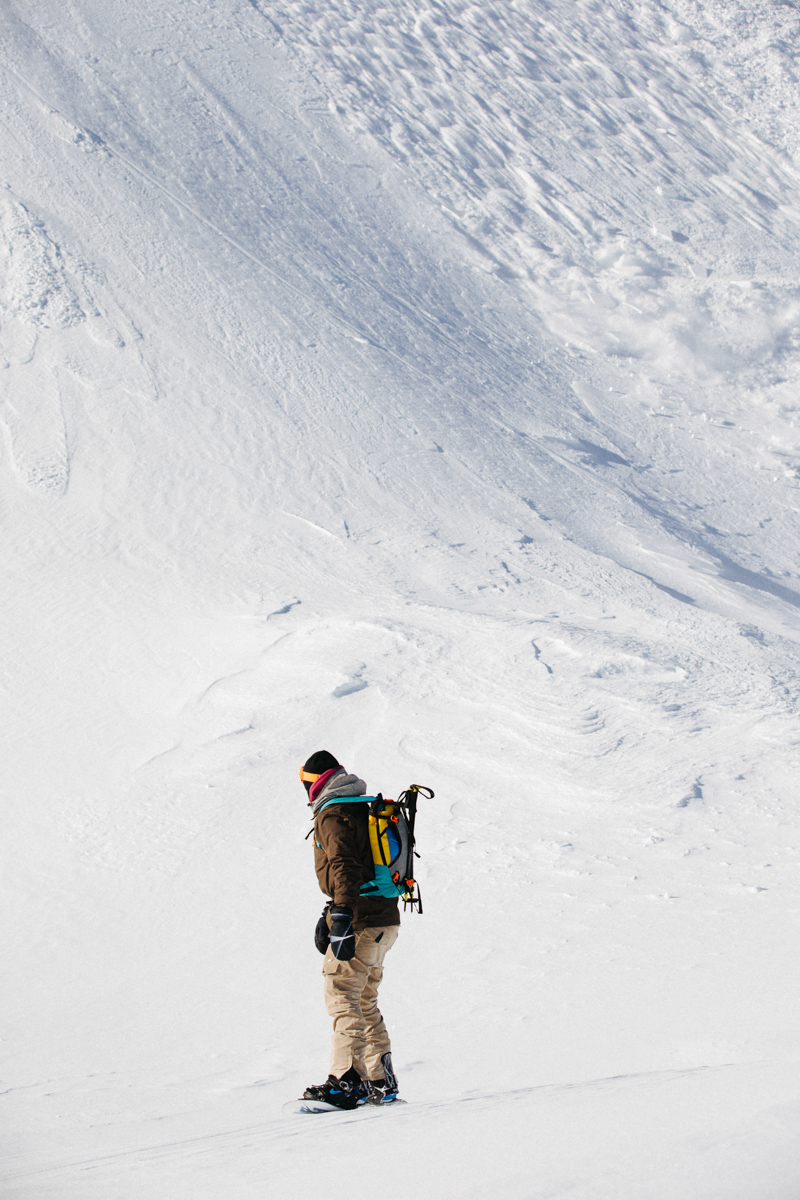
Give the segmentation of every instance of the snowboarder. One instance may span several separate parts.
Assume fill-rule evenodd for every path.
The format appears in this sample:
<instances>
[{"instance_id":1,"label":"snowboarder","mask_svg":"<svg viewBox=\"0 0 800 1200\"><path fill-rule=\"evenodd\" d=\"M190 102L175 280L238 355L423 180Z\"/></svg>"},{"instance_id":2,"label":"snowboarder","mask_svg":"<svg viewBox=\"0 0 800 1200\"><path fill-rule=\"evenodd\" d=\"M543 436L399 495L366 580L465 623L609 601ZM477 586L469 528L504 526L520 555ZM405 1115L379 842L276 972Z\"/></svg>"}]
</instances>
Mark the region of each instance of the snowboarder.
<instances>
[{"instance_id":1,"label":"snowboarder","mask_svg":"<svg viewBox=\"0 0 800 1200\"><path fill-rule=\"evenodd\" d=\"M365 1103L386 1104L397 1100L398 1084L392 1065L390 1039L376 1001L385 957L398 937L400 920L397 898L360 895L362 885L375 876L369 832L369 804L356 801L366 794L366 783L355 774L349 774L329 751L314 752L299 771L315 819L313 828L315 868L321 890L330 898L316 928L315 943L324 956L323 971L326 1008L333 1021L330 1073L325 1083L307 1088L303 1099L326 1103L336 1108L351 1109Z\"/></svg>"}]
</instances>

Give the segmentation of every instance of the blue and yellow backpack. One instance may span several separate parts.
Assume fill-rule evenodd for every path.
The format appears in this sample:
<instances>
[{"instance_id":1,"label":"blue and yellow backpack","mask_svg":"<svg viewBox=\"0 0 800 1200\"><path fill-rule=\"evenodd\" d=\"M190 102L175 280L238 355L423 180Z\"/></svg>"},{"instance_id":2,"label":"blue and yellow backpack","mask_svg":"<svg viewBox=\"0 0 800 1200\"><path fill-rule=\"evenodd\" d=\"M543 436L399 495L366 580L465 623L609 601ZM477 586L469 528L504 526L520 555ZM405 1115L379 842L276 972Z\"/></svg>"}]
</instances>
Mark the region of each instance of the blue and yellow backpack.
<instances>
[{"instance_id":1,"label":"blue and yellow backpack","mask_svg":"<svg viewBox=\"0 0 800 1200\"><path fill-rule=\"evenodd\" d=\"M414 877L413 861L416 856L414 830L416 816L417 796L421 794L430 800L435 796L432 789L418 785L410 785L396 800L384 799L380 793L376 796L333 797L322 809L331 804L356 803L369 804L369 833L373 859L374 878L361 885L360 894L365 896L402 897L405 909L409 907L423 913L419 886Z\"/></svg>"}]
</instances>

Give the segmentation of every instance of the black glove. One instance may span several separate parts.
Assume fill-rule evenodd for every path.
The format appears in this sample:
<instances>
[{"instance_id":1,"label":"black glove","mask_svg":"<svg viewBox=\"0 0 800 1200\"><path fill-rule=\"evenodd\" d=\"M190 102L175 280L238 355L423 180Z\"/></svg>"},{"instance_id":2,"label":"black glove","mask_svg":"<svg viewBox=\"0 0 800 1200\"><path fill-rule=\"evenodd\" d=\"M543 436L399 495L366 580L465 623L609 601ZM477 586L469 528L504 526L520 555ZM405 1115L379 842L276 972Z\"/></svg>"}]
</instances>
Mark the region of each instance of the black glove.
<instances>
[{"instance_id":1,"label":"black glove","mask_svg":"<svg viewBox=\"0 0 800 1200\"><path fill-rule=\"evenodd\" d=\"M330 941L327 919L327 915L330 904L326 904L321 916L316 924L314 936L314 942L317 949L321 954L325 954Z\"/></svg>"},{"instance_id":2,"label":"black glove","mask_svg":"<svg viewBox=\"0 0 800 1200\"><path fill-rule=\"evenodd\" d=\"M352 923L353 913L351 909L345 906L333 903L330 907L331 924L330 929L330 944L333 955L340 961L349 961L355 955L355 936Z\"/></svg>"}]
</instances>

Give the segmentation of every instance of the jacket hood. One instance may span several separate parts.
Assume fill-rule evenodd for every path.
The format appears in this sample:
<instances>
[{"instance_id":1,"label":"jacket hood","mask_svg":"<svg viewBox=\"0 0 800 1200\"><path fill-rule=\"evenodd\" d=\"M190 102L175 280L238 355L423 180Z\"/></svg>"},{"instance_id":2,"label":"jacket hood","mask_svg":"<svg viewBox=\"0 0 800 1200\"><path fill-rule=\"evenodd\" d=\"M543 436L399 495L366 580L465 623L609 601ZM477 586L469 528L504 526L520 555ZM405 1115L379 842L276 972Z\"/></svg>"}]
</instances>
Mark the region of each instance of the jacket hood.
<instances>
[{"instance_id":1,"label":"jacket hood","mask_svg":"<svg viewBox=\"0 0 800 1200\"><path fill-rule=\"evenodd\" d=\"M324 774L311 787L308 798L315 816L322 805L333 798L366 795L366 782L356 775L348 773L345 768L341 767Z\"/></svg>"}]
</instances>

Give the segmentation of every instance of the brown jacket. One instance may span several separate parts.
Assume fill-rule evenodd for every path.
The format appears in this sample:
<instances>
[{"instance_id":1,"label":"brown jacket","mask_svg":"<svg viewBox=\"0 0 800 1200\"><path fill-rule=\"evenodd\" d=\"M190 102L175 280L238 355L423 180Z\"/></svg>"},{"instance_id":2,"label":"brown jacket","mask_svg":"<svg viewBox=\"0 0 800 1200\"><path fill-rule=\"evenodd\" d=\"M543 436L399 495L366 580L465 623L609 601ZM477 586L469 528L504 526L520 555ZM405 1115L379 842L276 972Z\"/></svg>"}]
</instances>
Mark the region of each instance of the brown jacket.
<instances>
[{"instance_id":1,"label":"brown jacket","mask_svg":"<svg viewBox=\"0 0 800 1200\"><path fill-rule=\"evenodd\" d=\"M373 858L370 843L367 804L333 803L316 816L314 827L314 845L315 869L321 890L337 904L352 908L354 915L354 927L356 931L369 927L400 925L398 899L360 896L361 885L374 878Z\"/></svg>"}]
</instances>

